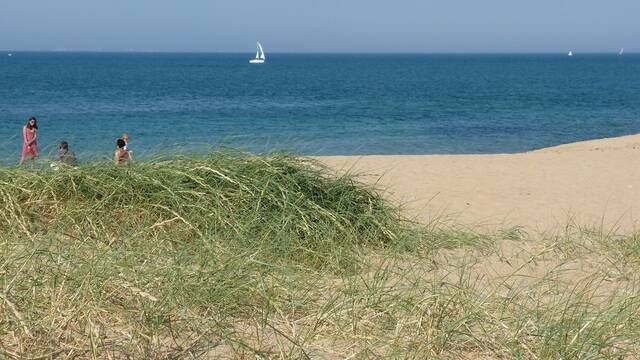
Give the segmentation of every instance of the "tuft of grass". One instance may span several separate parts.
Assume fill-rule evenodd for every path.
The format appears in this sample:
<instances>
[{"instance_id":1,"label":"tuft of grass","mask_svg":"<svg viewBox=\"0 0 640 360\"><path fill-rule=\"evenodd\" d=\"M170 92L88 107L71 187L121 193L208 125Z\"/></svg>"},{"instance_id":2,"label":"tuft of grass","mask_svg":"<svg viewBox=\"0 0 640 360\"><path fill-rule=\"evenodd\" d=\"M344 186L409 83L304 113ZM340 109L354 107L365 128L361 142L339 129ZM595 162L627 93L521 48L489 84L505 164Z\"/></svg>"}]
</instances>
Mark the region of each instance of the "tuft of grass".
<instances>
[{"instance_id":1,"label":"tuft of grass","mask_svg":"<svg viewBox=\"0 0 640 360\"><path fill-rule=\"evenodd\" d=\"M398 210L385 202L375 191L362 185L349 175L335 177L325 168L311 160L284 155L261 157L248 154L219 152L205 158L193 159L179 158L157 163L141 163L128 167L118 167L108 164L94 164L57 171L26 172L12 169L0 169L0 231L8 236L31 238L49 236L96 242L115 247L128 247L150 241L168 250L197 239L207 238L228 248L251 249L260 259L291 261L314 267L332 266L340 268L351 259L353 245L385 246L399 240L408 228L400 219Z\"/></svg>"},{"instance_id":2,"label":"tuft of grass","mask_svg":"<svg viewBox=\"0 0 640 360\"><path fill-rule=\"evenodd\" d=\"M179 158L120 167L107 163L94 163L75 168L33 171L0 168L0 317L0 348L6 356L139 356L144 357L189 356L214 352L221 347L236 353L263 354L261 342L247 343L242 322L256 323L264 330L274 329L269 317L289 310L280 305L284 282L290 286L290 277L321 271L329 274L356 271L364 249L404 246L417 238L409 223L402 219L398 209L388 204L377 192L348 175L337 176L313 160L286 155L256 156L247 153L219 152L203 158ZM268 338L269 343L283 340L288 347L301 341L280 331ZM295 346L287 352L305 354L301 346Z\"/></svg>"}]
</instances>

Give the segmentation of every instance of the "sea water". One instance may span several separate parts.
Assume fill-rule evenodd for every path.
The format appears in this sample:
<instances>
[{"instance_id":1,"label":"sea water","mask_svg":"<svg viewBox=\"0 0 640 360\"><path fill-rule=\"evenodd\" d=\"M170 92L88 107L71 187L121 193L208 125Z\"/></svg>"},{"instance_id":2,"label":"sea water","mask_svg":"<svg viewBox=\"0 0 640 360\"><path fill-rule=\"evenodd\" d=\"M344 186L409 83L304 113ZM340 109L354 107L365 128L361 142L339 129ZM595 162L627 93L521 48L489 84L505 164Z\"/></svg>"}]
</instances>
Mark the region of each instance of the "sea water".
<instances>
[{"instance_id":1,"label":"sea water","mask_svg":"<svg viewBox=\"0 0 640 360\"><path fill-rule=\"evenodd\" d=\"M499 55L269 54L264 65L249 65L251 54L14 52L12 57L0 52L0 161L11 164L18 160L22 144L21 129L29 116L37 116L39 123L39 142L44 158L52 156L60 140L67 140L83 160L111 157L116 139L126 132L130 134L132 147L138 157L205 152L224 147L231 147L256 152L284 151L313 155L484 153L513 153L575 141L629 134L640 132L640 54L558 55L541 54Z\"/></svg>"}]
</instances>

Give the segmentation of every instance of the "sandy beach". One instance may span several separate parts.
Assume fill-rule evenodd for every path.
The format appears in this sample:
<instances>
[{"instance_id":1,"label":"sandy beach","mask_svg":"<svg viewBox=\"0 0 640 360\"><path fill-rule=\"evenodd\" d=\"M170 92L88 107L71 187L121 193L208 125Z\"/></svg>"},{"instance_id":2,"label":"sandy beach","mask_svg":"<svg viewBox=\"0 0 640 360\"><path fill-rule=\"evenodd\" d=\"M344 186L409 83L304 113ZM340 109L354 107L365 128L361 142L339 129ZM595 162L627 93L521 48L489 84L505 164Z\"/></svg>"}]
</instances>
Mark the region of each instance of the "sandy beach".
<instances>
[{"instance_id":1,"label":"sandy beach","mask_svg":"<svg viewBox=\"0 0 640 360\"><path fill-rule=\"evenodd\" d=\"M386 189L389 197L405 206L407 214L422 222L452 221L475 228L492 230L519 225L532 232L556 231L570 225L584 226L619 233L629 233L638 229L640 216L640 185L638 181L640 157L640 135L627 136L574 143L518 154L466 155L339 156L318 158L324 163L340 171L352 171L363 174L362 179Z\"/></svg>"}]
</instances>

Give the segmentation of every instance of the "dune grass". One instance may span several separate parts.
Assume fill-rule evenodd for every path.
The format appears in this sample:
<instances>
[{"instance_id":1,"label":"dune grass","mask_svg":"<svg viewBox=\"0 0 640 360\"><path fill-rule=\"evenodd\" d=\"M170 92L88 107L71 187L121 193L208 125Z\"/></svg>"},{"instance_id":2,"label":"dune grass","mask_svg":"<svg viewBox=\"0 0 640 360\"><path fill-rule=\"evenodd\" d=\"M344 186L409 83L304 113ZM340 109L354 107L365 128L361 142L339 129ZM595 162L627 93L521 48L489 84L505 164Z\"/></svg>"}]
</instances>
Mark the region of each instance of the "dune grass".
<instances>
[{"instance_id":1,"label":"dune grass","mask_svg":"<svg viewBox=\"0 0 640 360\"><path fill-rule=\"evenodd\" d=\"M400 209L386 202L377 190L363 184L351 175L337 175L312 160L285 155L256 156L242 153L216 153L200 159L178 158L119 167L98 163L59 171L0 169L0 357L19 358L439 358L617 358L640 353L639 238L635 236L616 237L582 229L534 240L518 228L486 236L453 226L414 224L402 218Z\"/></svg>"}]
</instances>

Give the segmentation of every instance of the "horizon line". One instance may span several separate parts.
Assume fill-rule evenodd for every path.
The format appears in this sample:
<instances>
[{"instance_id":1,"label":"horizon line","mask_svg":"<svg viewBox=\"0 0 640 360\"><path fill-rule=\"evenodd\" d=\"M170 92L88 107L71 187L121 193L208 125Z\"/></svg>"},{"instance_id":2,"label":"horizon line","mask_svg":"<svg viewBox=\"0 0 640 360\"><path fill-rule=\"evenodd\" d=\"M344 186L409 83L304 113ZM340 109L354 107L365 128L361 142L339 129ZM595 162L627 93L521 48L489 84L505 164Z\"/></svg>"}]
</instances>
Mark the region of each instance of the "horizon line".
<instances>
[{"instance_id":1,"label":"horizon line","mask_svg":"<svg viewBox=\"0 0 640 360\"><path fill-rule=\"evenodd\" d=\"M443 51L425 52L406 52L400 51L396 52L376 51L364 51L358 52L348 51L269 51L268 54L282 54L337 55L341 54L348 55L359 55L363 54L380 55L548 55L567 54L568 50L562 51L488 51L484 52L478 51L460 52L462 51L450 52ZM16 50L12 49L0 49L0 52L13 53L132 53L153 53L176 54L251 54L253 51L209 51L187 50L139 50L133 49L113 50L91 49L93 50L41 49ZM620 50L602 51L587 51L583 52L571 50L575 56L581 54L588 55L611 54L618 54ZM638 52L625 50L625 54L638 54Z\"/></svg>"}]
</instances>

